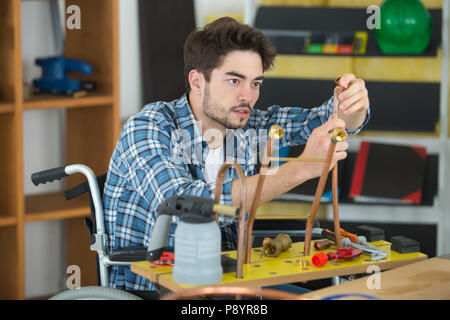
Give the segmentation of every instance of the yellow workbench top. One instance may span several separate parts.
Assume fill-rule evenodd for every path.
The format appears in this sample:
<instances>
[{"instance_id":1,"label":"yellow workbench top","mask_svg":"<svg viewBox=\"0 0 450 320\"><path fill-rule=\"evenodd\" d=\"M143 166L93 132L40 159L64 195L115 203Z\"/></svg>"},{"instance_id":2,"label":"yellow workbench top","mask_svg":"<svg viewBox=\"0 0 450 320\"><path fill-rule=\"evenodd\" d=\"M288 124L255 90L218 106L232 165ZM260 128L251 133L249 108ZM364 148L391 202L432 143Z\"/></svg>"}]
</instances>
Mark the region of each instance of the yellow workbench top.
<instances>
[{"instance_id":1,"label":"yellow workbench top","mask_svg":"<svg viewBox=\"0 0 450 320\"><path fill-rule=\"evenodd\" d=\"M237 279L235 272L224 273L223 280L215 285L227 285L251 287L257 287L288 283L292 283L353 274L367 273L369 265L378 265L381 270L391 269L415 262L427 259L426 255L419 252L405 254L401 254L390 249L391 243L384 241L377 241L372 244L388 252L387 258L380 261L372 261L369 255L364 254L352 260L346 261L340 261L334 260L321 267L316 267L311 264L309 258L309 265L302 265L304 244L303 242L293 243L290 249L281 253L277 258L271 258L261 254L261 248L252 248L251 263L243 265L243 279ZM175 282L172 278L172 266L155 266L146 261L132 263L131 270L134 272L173 291L176 291L196 286L190 285L186 285ZM236 258L237 251L222 252L232 258ZM335 246L329 248L320 252L329 252L337 250ZM311 250L311 256L319 252L312 247Z\"/></svg>"}]
</instances>

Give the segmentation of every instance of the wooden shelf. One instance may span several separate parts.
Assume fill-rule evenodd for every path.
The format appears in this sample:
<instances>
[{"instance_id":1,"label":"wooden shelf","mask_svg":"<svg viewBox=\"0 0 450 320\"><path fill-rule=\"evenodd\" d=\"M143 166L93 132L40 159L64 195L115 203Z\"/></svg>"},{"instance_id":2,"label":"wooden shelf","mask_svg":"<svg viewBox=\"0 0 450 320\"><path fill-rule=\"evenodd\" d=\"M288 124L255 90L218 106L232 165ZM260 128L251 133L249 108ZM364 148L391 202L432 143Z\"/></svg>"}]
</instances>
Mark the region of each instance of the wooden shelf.
<instances>
[{"instance_id":1,"label":"wooden shelf","mask_svg":"<svg viewBox=\"0 0 450 320\"><path fill-rule=\"evenodd\" d=\"M439 128L437 127L435 132L431 132L411 131L381 131L369 130L365 131L363 130L357 134L360 137L387 137L391 138L391 137L414 138L420 137L427 138L438 138L439 136Z\"/></svg>"},{"instance_id":2,"label":"wooden shelf","mask_svg":"<svg viewBox=\"0 0 450 320\"><path fill-rule=\"evenodd\" d=\"M384 81L427 82L438 83L440 80L440 70L441 50L438 50L438 57L426 57L422 56L412 57L378 57L323 55L279 55L277 56L274 68L266 73L265 78L313 79L334 80L336 75L351 72L357 75L367 81ZM394 68L397 72L391 72Z\"/></svg>"},{"instance_id":3,"label":"wooden shelf","mask_svg":"<svg viewBox=\"0 0 450 320\"><path fill-rule=\"evenodd\" d=\"M0 227L4 227L15 226L17 221L16 217L6 216L0 216Z\"/></svg>"},{"instance_id":4,"label":"wooden shelf","mask_svg":"<svg viewBox=\"0 0 450 320\"><path fill-rule=\"evenodd\" d=\"M440 68L442 54L440 47L437 51L437 56L418 56L396 57L392 56L374 57L354 57L353 64L353 72L359 76L359 77L369 81L387 81L391 82L395 81L412 82L432 82L439 83L441 79L441 66Z\"/></svg>"},{"instance_id":5,"label":"wooden shelf","mask_svg":"<svg viewBox=\"0 0 450 320\"><path fill-rule=\"evenodd\" d=\"M65 200L64 192L55 192L53 193L49 193L25 196L25 222L32 222L50 220L64 219L85 217L90 215L90 209L87 194L70 200Z\"/></svg>"},{"instance_id":6,"label":"wooden shelf","mask_svg":"<svg viewBox=\"0 0 450 320\"><path fill-rule=\"evenodd\" d=\"M0 102L0 114L3 113L10 113L14 112L15 108L13 103L8 103Z\"/></svg>"},{"instance_id":7,"label":"wooden shelf","mask_svg":"<svg viewBox=\"0 0 450 320\"><path fill-rule=\"evenodd\" d=\"M262 0L261 5L268 6L303 6L336 7L343 8L341 7L356 8L366 8L370 5L376 5L381 6L384 0ZM442 8L442 0L423 0L421 1L427 9L438 9Z\"/></svg>"},{"instance_id":8,"label":"wooden shelf","mask_svg":"<svg viewBox=\"0 0 450 320\"><path fill-rule=\"evenodd\" d=\"M276 58L274 68L265 73L265 78L277 78L300 79L320 79L327 80L336 78L336 74L343 74L349 72L353 67L353 57L323 56L289 55L278 55Z\"/></svg>"},{"instance_id":9,"label":"wooden shelf","mask_svg":"<svg viewBox=\"0 0 450 320\"><path fill-rule=\"evenodd\" d=\"M85 107L105 105L114 103L114 97L110 95L92 94L84 97L74 98L61 96L43 95L35 95L30 99L23 102L23 108L28 110L35 109L43 109L63 107L64 108Z\"/></svg>"}]
</instances>

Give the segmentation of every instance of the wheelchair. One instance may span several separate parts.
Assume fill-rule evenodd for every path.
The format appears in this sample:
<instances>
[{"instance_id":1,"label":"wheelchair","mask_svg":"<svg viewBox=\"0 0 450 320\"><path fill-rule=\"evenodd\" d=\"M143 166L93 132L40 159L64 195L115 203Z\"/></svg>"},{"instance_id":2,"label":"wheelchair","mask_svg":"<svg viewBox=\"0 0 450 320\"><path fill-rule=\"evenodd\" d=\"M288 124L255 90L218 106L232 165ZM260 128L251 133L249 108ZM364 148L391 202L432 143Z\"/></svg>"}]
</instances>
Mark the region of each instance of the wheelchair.
<instances>
[{"instance_id":1,"label":"wheelchair","mask_svg":"<svg viewBox=\"0 0 450 320\"><path fill-rule=\"evenodd\" d=\"M103 205L103 190L107 174L96 176L90 168L81 164L74 164L32 173L31 179L34 185L59 180L72 174L81 173L88 180L64 192L66 200L70 200L87 192L89 196L89 201L91 217L84 217L84 223L89 230L90 244L90 249L96 252L97 280L97 286L82 287L77 289L66 290L51 297L49 300L156 300L160 298L160 291L125 291L109 287L109 267L114 265L123 266L129 266L134 262L147 260L147 247L124 247L116 249L107 254L106 247L107 237L104 218ZM272 229L270 221L264 220L258 222L256 219L254 227L252 246L260 246L263 238L269 236L275 236L279 233L288 233L296 241L301 241L305 235L304 224L290 221L286 224L291 226L287 229ZM313 238L321 239L319 224L316 220L313 231Z\"/></svg>"},{"instance_id":2,"label":"wheelchair","mask_svg":"<svg viewBox=\"0 0 450 320\"><path fill-rule=\"evenodd\" d=\"M104 219L103 206L103 189L106 178L106 173L97 177L90 168L81 164L74 164L72 165L64 166L33 173L31 177L32 182L37 186L42 183L50 182L61 179L72 174L81 173L87 178L87 182L82 183L70 189L65 191L65 199L69 200L88 192L91 216L84 218L84 223L89 231L91 250L96 252L97 280L98 286L83 287L62 292L50 298L52 300L76 300L91 299L126 300L154 300L159 299L159 293L156 291L131 291L129 292L109 287L109 267L114 265L129 266L134 262L146 260L147 250L145 247L125 247L114 250L107 254L106 247L107 236Z\"/></svg>"}]
</instances>

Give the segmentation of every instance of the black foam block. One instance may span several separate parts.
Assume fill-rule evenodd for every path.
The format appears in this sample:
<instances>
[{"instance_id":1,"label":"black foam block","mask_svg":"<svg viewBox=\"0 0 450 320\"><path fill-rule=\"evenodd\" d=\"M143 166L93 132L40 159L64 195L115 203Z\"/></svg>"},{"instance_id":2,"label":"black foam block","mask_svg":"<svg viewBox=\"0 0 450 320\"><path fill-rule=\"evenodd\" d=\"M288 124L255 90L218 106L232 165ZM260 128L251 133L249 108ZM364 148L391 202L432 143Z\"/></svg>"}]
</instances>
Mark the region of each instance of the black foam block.
<instances>
[{"instance_id":1,"label":"black foam block","mask_svg":"<svg viewBox=\"0 0 450 320\"><path fill-rule=\"evenodd\" d=\"M365 237L369 243L370 242L384 240L385 240L385 231L382 229L365 225L363 225L357 227L357 234Z\"/></svg>"},{"instance_id":2,"label":"black foam block","mask_svg":"<svg viewBox=\"0 0 450 320\"><path fill-rule=\"evenodd\" d=\"M392 242L391 250L393 250L400 253L406 253L419 252L420 250L420 244L418 241L404 237L405 236L395 236L391 238L391 244Z\"/></svg>"}]
</instances>

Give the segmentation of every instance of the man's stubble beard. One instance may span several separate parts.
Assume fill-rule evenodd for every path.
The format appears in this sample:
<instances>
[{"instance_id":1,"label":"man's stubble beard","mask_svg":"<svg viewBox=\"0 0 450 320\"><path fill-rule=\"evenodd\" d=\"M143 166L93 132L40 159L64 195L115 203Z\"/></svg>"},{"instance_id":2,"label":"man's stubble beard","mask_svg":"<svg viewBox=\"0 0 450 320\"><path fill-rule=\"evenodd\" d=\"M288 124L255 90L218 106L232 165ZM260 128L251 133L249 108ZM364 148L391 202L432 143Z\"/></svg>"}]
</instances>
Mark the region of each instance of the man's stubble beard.
<instances>
[{"instance_id":1,"label":"man's stubble beard","mask_svg":"<svg viewBox=\"0 0 450 320\"><path fill-rule=\"evenodd\" d=\"M227 129L243 129L245 126L248 118L240 121L241 123L237 125L232 123L227 117L234 109L239 108L246 107L251 110L250 106L245 103L233 107L228 111L219 107L215 103L211 101L211 97L209 89L209 86L206 86L202 108L203 108L203 113L209 118L215 121L220 124Z\"/></svg>"}]
</instances>

